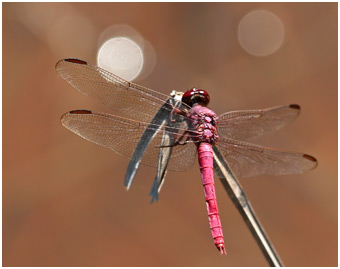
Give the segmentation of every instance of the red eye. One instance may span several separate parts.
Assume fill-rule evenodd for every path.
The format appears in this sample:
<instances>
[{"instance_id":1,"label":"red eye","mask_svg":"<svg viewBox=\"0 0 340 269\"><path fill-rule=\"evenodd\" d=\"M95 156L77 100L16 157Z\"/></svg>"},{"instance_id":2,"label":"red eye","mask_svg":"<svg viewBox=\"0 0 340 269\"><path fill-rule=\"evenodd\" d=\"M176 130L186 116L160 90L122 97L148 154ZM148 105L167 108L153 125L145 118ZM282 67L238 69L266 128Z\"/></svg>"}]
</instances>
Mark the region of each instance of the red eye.
<instances>
[{"instance_id":1,"label":"red eye","mask_svg":"<svg viewBox=\"0 0 340 269\"><path fill-rule=\"evenodd\" d=\"M199 104L203 106L207 106L210 100L210 97L207 91L200 89L193 88L190 90L186 91L182 97L182 101L190 106L192 106L196 104Z\"/></svg>"}]
</instances>

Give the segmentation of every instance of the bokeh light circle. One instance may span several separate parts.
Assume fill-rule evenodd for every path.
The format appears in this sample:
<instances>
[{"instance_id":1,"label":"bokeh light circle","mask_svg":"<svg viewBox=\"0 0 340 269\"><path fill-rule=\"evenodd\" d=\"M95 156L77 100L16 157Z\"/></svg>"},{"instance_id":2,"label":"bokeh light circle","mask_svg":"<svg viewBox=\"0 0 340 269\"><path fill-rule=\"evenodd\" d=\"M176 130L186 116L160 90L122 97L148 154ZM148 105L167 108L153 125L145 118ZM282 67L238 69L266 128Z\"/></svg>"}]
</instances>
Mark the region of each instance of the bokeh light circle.
<instances>
[{"instance_id":1,"label":"bokeh light circle","mask_svg":"<svg viewBox=\"0 0 340 269\"><path fill-rule=\"evenodd\" d=\"M277 51L281 46L284 40L284 36L285 32L284 26L282 22L276 15L271 12L264 10L254 10L249 13L243 17L239 24L238 31L238 38L241 45L247 52L253 55L258 56L266 56L271 54Z\"/></svg>"},{"instance_id":2,"label":"bokeh light circle","mask_svg":"<svg viewBox=\"0 0 340 269\"><path fill-rule=\"evenodd\" d=\"M136 78L140 73L143 67L144 58L142 50L135 42L128 38L124 37L114 37L114 38L107 40L100 48L98 52L97 61L98 66L119 76L127 80L132 80Z\"/></svg>"}]
</instances>

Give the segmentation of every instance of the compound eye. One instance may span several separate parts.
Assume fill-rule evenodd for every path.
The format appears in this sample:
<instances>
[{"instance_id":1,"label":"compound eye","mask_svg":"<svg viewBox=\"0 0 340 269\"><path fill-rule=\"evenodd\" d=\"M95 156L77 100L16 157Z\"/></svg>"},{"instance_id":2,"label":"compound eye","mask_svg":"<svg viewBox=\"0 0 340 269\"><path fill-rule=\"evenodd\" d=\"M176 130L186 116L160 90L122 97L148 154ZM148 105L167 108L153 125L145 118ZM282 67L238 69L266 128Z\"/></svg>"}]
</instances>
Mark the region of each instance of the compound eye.
<instances>
[{"instance_id":1,"label":"compound eye","mask_svg":"<svg viewBox=\"0 0 340 269\"><path fill-rule=\"evenodd\" d=\"M182 98L182 101L190 106L194 106L195 104L199 104L203 106L207 106L210 100L210 97L207 91L200 89L192 88L194 89L189 90L185 92Z\"/></svg>"}]
</instances>

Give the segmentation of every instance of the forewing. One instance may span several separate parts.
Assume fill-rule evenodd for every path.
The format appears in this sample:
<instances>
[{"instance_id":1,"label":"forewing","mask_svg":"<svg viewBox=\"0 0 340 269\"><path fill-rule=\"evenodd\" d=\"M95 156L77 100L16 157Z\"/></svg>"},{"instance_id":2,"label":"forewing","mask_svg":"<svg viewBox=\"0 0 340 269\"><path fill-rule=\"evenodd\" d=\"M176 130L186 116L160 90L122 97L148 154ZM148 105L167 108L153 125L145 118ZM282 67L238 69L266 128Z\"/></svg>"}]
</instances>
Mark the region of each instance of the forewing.
<instances>
[{"instance_id":1,"label":"forewing","mask_svg":"<svg viewBox=\"0 0 340 269\"><path fill-rule=\"evenodd\" d=\"M267 132L273 131L278 129L289 123L295 119L299 114L300 110L299 106L295 104L291 104L291 105L275 107L267 109L255 110L249 110L228 112L223 114L219 116L218 122L218 134L224 137L239 140L245 140L251 138L257 137Z\"/></svg>"},{"instance_id":2,"label":"forewing","mask_svg":"<svg viewBox=\"0 0 340 269\"><path fill-rule=\"evenodd\" d=\"M79 91L86 95L96 99L116 111L128 116L133 119L145 122L149 122L157 112L169 98L169 96L125 80L99 67L78 59L66 59L58 61L55 68L58 74L75 88ZM181 103L177 109L184 112L190 109L186 104Z\"/></svg>"},{"instance_id":3,"label":"forewing","mask_svg":"<svg viewBox=\"0 0 340 269\"><path fill-rule=\"evenodd\" d=\"M75 110L64 114L61 119L62 124L68 129L85 139L102 146L109 148L118 154L131 158L136 146L145 130L148 128L157 131L154 138L147 148L143 156L141 163L148 166L157 167L160 148L162 144L163 132L171 135L176 139L185 134L187 129L186 122L175 123L181 125L181 128L172 128L140 122L113 115L102 113L97 113L87 110ZM170 161L168 166L169 170L176 171L182 171L190 167L195 160L196 150L194 143L188 143L185 145L180 145L173 147Z\"/></svg>"},{"instance_id":4,"label":"forewing","mask_svg":"<svg viewBox=\"0 0 340 269\"><path fill-rule=\"evenodd\" d=\"M237 177L247 177L256 176L264 174L275 175L284 175L301 173L314 168L317 166L317 160L313 157L309 155L295 152L281 151L277 149L265 147L231 139L220 138L216 145L226 160Z\"/></svg>"}]
</instances>

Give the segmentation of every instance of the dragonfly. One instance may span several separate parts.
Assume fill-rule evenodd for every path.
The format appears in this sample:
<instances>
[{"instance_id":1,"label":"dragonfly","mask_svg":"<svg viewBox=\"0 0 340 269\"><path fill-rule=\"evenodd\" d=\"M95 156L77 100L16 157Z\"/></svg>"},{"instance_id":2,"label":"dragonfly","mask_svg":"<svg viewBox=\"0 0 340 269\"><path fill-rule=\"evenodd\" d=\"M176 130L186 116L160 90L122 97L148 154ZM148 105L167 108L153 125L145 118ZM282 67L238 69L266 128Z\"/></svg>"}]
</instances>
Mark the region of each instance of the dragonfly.
<instances>
[{"instance_id":1,"label":"dragonfly","mask_svg":"<svg viewBox=\"0 0 340 269\"><path fill-rule=\"evenodd\" d=\"M125 80L99 67L80 59L70 58L58 61L55 68L58 74L76 89L86 95L96 99L113 110L119 115L108 114L81 109L69 111L61 117L62 125L83 138L87 140L110 149L119 154L130 158L130 162L127 175L125 179L125 187L130 188L136 170L140 164L158 168L156 178L151 193L153 200L158 200L158 193L163 182L166 170L175 171L184 171L191 167L198 158L211 233L215 245L221 254L226 254L225 246L220 216L218 209L214 181L214 149L218 151L236 177L240 178L257 176L265 174L272 175L285 175L301 173L317 167L317 159L307 154L266 147L246 142L249 138L256 138L268 132L276 130L291 122L299 115L300 105L293 104L265 109L234 111L224 113L218 116L208 106L210 99L208 92L202 89L192 88L183 94L175 92L170 96ZM142 152L143 158L139 158Z\"/></svg>"}]
</instances>

